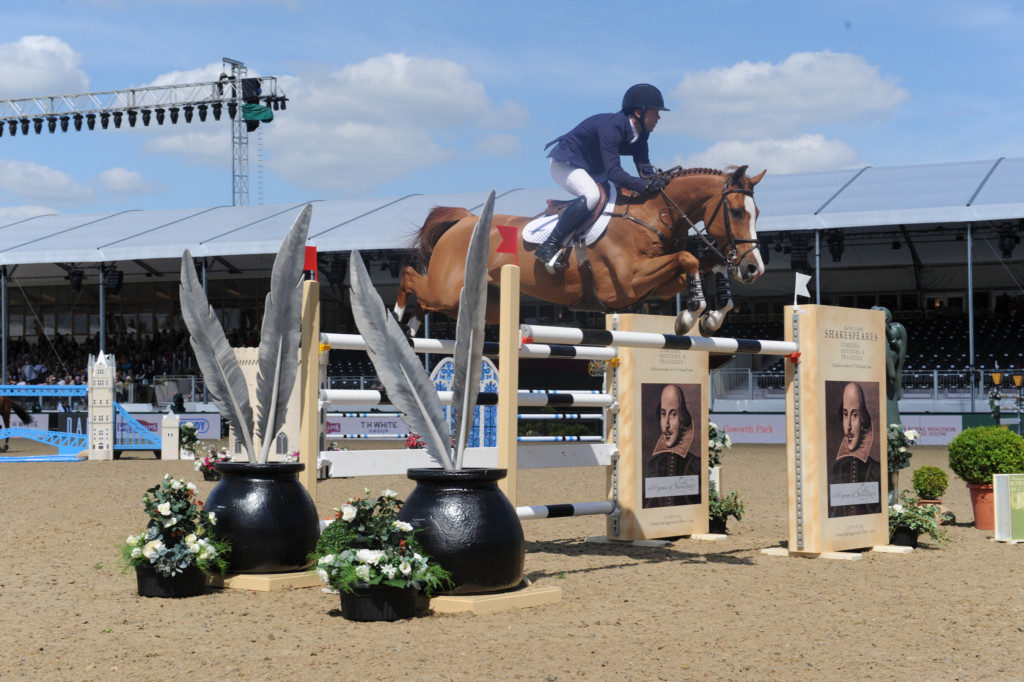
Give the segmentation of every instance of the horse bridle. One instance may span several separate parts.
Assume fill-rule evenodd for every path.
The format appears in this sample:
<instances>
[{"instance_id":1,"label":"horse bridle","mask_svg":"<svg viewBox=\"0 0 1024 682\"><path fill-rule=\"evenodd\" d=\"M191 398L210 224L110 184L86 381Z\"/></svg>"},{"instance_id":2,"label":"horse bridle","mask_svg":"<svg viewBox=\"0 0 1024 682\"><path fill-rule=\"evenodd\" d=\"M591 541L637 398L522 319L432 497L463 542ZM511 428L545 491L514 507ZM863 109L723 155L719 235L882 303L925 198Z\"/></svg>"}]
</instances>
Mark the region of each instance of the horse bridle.
<instances>
[{"instance_id":1,"label":"horse bridle","mask_svg":"<svg viewBox=\"0 0 1024 682\"><path fill-rule=\"evenodd\" d=\"M753 249L757 248L758 239L736 239L733 233L728 210L722 211L728 245L728 250L724 255L715 241L708 232L709 225L713 223L719 212L726 205L729 194L741 194L752 197L754 191L735 187L726 186L723 191L710 219L704 222L703 228L698 228L695 224L678 205L662 188L659 193L666 203L666 207L659 212L659 219L670 231L670 237L666 237L662 232L636 217L629 215L629 207L627 206L625 213L616 215L641 225L654 233L669 248L669 252L678 252L680 244L674 228L679 220L666 220L666 214L677 213L695 234L715 256L733 270ZM682 167L676 167L657 175L674 177L674 173ZM751 244L741 255L738 247L743 244Z\"/></svg>"}]
</instances>

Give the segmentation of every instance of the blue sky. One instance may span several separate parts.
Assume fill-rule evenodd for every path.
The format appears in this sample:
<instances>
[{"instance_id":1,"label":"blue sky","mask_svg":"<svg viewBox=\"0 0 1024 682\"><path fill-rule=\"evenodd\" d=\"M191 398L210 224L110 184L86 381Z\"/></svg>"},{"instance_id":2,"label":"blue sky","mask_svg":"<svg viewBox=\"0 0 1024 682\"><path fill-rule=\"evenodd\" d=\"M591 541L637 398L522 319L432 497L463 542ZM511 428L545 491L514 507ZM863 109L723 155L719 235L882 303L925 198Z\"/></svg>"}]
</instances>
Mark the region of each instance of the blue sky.
<instances>
[{"instance_id":1,"label":"blue sky","mask_svg":"<svg viewBox=\"0 0 1024 682\"><path fill-rule=\"evenodd\" d=\"M777 173L1024 156L1022 76L1024 2L770 2L739 1L634 3L557 2L385 2L117 0L5 3L0 12L0 99L216 79L222 56L243 60L257 74L278 76L291 102L264 133L263 203L552 186L543 145L590 114L615 110L626 86L648 81L662 88L670 108L651 140L652 160L659 166L744 164ZM226 116L218 123L0 137L0 220L45 212L87 213L112 210L214 206L231 202L229 128ZM256 203L255 162L251 178L252 203Z\"/></svg>"}]
</instances>

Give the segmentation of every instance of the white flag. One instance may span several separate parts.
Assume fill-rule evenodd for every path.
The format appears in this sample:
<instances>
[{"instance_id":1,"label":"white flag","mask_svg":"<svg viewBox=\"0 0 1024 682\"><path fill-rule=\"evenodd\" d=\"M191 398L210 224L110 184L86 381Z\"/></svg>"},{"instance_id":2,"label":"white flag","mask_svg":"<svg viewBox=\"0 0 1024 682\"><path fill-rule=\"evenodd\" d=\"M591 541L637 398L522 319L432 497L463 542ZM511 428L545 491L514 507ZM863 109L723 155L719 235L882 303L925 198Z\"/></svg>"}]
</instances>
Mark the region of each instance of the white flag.
<instances>
[{"instance_id":1,"label":"white flag","mask_svg":"<svg viewBox=\"0 0 1024 682\"><path fill-rule=\"evenodd\" d=\"M802 296L808 298L812 297L807 286L811 279L811 276L796 271L795 276L794 307L798 307L798 302L797 297Z\"/></svg>"}]
</instances>

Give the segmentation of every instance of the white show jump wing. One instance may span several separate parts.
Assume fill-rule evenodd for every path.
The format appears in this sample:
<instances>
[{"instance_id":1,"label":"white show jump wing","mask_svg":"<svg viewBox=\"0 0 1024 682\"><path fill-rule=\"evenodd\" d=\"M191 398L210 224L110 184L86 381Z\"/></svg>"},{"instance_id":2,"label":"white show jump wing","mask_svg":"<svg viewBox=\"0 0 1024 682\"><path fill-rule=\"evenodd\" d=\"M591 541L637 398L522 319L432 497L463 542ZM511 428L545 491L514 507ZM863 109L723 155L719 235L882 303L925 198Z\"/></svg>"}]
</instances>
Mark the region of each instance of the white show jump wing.
<instances>
[{"instance_id":1,"label":"white show jump wing","mask_svg":"<svg viewBox=\"0 0 1024 682\"><path fill-rule=\"evenodd\" d=\"M253 445L253 419L246 380L220 323L209 303L198 279L190 251L186 249L182 258L179 294L183 317L191 336L190 341L210 395L222 416L227 420L243 442L250 463L256 463L256 455Z\"/></svg>"},{"instance_id":2,"label":"white show jump wing","mask_svg":"<svg viewBox=\"0 0 1024 682\"><path fill-rule=\"evenodd\" d=\"M265 308L258 351L258 373L256 389L256 418L255 433L261 440L259 461L264 464L268 459L273 439L284 424L288 402L298 370L297 355L301 332L302 273L305 248L312 208L308 203L295 220L274 261L271 275L270 288L265 300Z\"/></svg>"},{"instance_id":3,"label":"white show jump wing","mask_svg":"<svg viewBox=\"0 0 1024 682\"><path fill-rule=\"evenodd\" d=\"M456 469L461 469L464 452L473 421L481 372L481 367L487 297L487 283L490 236L495 195L493 190L488 197L470 239L467 254L463 288L460 295L454 353L454 365L453 388L455 412L454 436Z\"/></svg>"},{"instance_id":4,"label":"white show jump wing","mask_svg":"<svg viewBox=\"0 0 1024 682\"><path fill-rule=\"evenodd\" d=\"M450 433L434 386L419 359L410 346L408 337L388 310L374 288L358 251L353 250L350 262L351 291L350 298L352 313L358 328L367 345L367 352L387 393L391 403L403 413L410 428L422 437L429 455L445 469L450 471L454 469L450 451Z\"/></svg>"}]
</instances>

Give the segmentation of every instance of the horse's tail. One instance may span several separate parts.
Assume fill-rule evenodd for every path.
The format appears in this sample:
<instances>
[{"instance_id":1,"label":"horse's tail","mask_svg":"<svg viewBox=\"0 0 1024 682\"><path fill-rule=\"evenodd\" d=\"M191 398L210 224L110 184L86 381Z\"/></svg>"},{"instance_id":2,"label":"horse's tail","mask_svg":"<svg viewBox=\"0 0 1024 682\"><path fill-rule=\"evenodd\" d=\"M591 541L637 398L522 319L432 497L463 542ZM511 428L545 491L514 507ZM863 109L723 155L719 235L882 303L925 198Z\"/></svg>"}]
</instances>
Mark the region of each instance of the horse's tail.
<instances>
[{"instance_id":1,"label":"horse's tail","mask_svg":"<svg viewBox=\"0 0 1024 682\"><path fill-rule=\"evenodd\" d=\"M422 274L426 274L428 264L435 246L445 232L460 220L473 214L469 211L460 207L436 207L430 211L424 224L416 233L410 245L412 251L413 267Z\"/></svg>"},{"instance_id":2,"label":"horse's tail","mask_svg":"<svg viewBox=\"0 0 1024 682\"><path fill-rule=\"evenodd\" d=\"M18 403L11 399L9 399L11 408L24 424L32 424L32 419L29 413Z\"/></svg>"}]
</instances>

